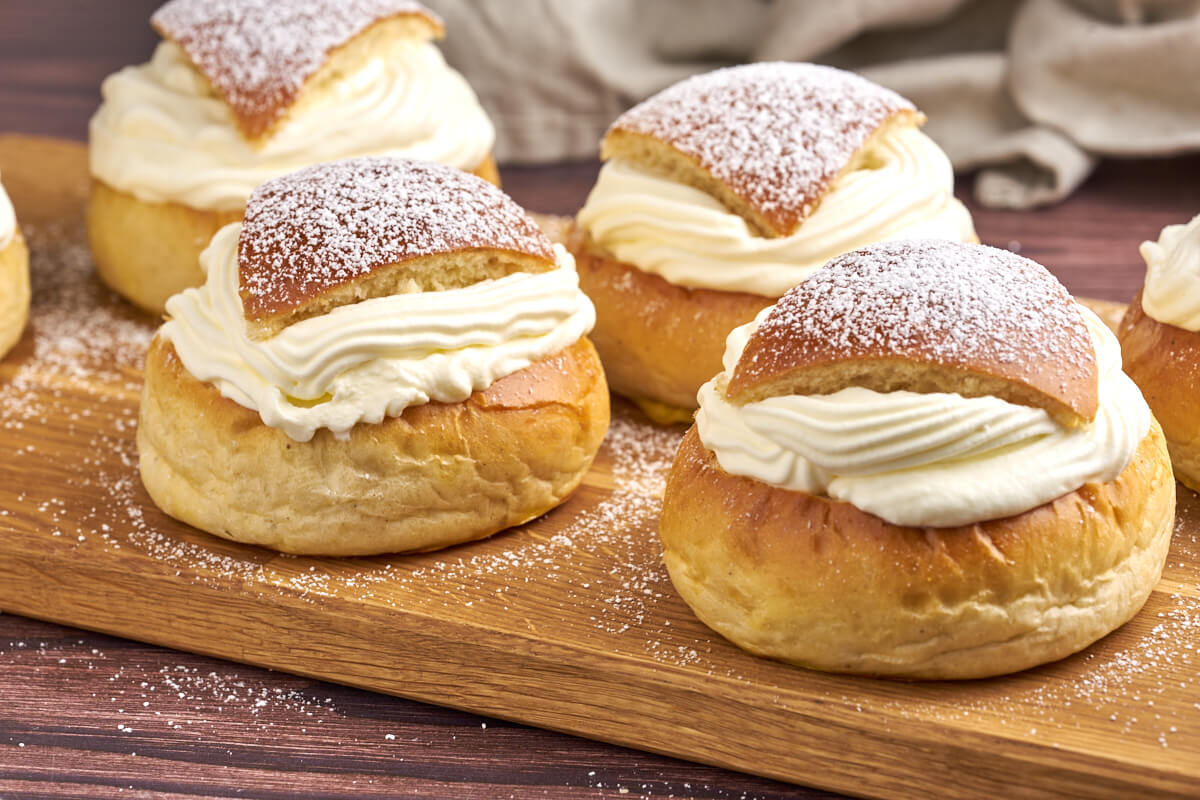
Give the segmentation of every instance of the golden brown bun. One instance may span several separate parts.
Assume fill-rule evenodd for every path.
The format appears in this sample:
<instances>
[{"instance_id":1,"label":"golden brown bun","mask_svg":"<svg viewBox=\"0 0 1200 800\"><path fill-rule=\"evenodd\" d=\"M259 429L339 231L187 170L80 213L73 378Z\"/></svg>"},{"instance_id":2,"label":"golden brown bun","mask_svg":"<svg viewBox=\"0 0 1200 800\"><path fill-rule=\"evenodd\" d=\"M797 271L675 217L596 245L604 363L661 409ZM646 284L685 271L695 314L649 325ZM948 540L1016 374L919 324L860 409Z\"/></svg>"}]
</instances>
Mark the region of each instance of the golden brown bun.
<instances>
[{"instance_id":1,"label":"golden brown bun","mask_svg":"<svg viewBox=\"0 0 1200 800\"><path fill-rule=\"evenodd\" d=\"M30 304L30 287L28 250L21 232L18 228L12 239L0 252L0 358L8 353L20 338L27 322Z\"/></svg>"},{"instance_id":2,"label":"golden brown bun","mask_svg":"<svg viewBox=\"0 0 1200 800\"><path fill-rule=\"evenodd\" d=\"M476 176L441 164L390 157L370 156L314 165L262 183L249 197L237 249L239 291L246 320L260 334L275 334L288 325L370 297L459 288L518 272L536 273L554 270L558 261L551 242L523 209L497 187Z\"/></svg>"},{"instance_id":3,"label":"golden brown bun","mask_svg":"<svg viewBox=\"0 0 1200 800\"><path fill-rule=\"evenodd\" d=\"M199 256L219 229L225 225L241 219L242 211L220 212L197 209L175 203L156 203L140 201L131 194L115 189L94 177L86 209L86 218L89 243L99 277L110 287L140 308L155 315L162 315L167 298L184 289L203 284L205 276L199 262Z\"/></svg>"},{"instance_id":4,"label":"golden brown bun","mask_svg":"<svg viewBox=\"0 0 1200 800\"><path fill-rule=\"evenodd\" d=\"M242 219L243 211L213 212L174 203L142 202L131 194L113 188L98 179L93 179L86 213L89 242L98 273L105 283L140 308L155 315L163 314L166 301L172 294L204 283L204 275L199 264L199 255L222 226ZM490 155L473 173L498 186L500 176Z\"/></svg>"},{"instance_id":5,"label":"golden brown bun","mask_svg":"<svg viewBox=\"0 0 1200 800\"><path fill-rule=\"evenodd\" d=\"M159 34L179 45L219 95L227 102L245 138L263 141L309 96L320 93L327 85L356 70L384 44L399 37L439 38L445 33L442 21L425 7L411 0L341 0L303 5L275 0L170 0L153 15L150 21Z\"/></svg>"},{"instance_id":6,"label":"golden brown bun","mask_svg":"<svg viewBox=\"0 0 1200 800\"><path fill-rule=\"evenodd\" d=\"M609 419L608 391L598 357L586 339L503 379L460 403L416 406L376 424L358 424L344 441L321 429L308 443L299 443L187 373L171 345L156 337L149 351L137 434L142 479L153 501L169 515L218 536L298 554L357 555L433 549L480 538L527 521L557 506L580 483L606 432Z\"/></svg>"},{"instance_id":7,"label":"golden brown bun","mask_svg":"<svg viewBox=\"0 0 1200 800\"><path fill-rule=\"evenodd\" d=\"M1099 405L1098 372L1093 341L1075 302L1062 284L1041 265L1003 249L939 240L910 240L877 243L836 257L780 299L749 340L728 383L729 400L741 404L781 395L825 395L856 385L879 392L902 391L956 393L965 397L995 396L1012 403L1041 408L1064 425L1077 426L1094 419Z\"/></svg>"},{"instance_id":8,"label":"golden brown bun","mask_svg":"<svg viewBox=\"0 0 1200 800\"><path fill-rule=\"evenodd\" d=\"M918 126L925 118L903 97L852 73L821 65L779 62L742 65L698 75L667 88L621 115L611 126L602 143L602 159L620 158L710 194L764 237L786 236L795 232L841 175L855 167L871 139L887 126Z\"/></svg>"},{"instance_id":9,"label":"golden brown bun","mask_svg":"<svg viewBox=\"0 0 1200 800\"><path fill-rule=\"evenodd\" d=\"M1121 345L1124 371L1135 381L1163 430L1177 479L1192 490L1200 491L1200 332L1191 332L1175 326L1161 323L1144 313L1140 291L1130 305L1119 327L1118 335Z\"/></svg>"},{"instance_id":10,"label":"golden brown bun","mask_svg":"<svg viewBox=\"0 0 1200 800\"><path fill-rule=\"evenodd\" d=\"M596 252L587 237L576 228L569 239L583 290L595 304L597 319L591 338L605 367L611 389L634 400L657 422L690 421L692 411L697 407L696 394L701 385L721 370L726 337L733 328L750 321L774 300L755 294L682 287Z\"/></svg>"},{"instance_id":11,"label":"golden brown bun","mask_svg":"<svg viewBox=\"0 0 1200 800\"><path fill-rule=\"evenodd\" d=\"M1140 609L1160 577L1173 529L1175 491L1162 432L1154 423L1129 465L1113 482L1086 485L1051 502L1016 516L955 528L907 528L890 524L847 503L775 487L723 471L692 428L684 439L668 479L660 525L666 564L675 587L703 622L750 652L821 670L922 679L976 678L1016 671L1071 655L1124 623Z\"/></svg>"}]
</instances>

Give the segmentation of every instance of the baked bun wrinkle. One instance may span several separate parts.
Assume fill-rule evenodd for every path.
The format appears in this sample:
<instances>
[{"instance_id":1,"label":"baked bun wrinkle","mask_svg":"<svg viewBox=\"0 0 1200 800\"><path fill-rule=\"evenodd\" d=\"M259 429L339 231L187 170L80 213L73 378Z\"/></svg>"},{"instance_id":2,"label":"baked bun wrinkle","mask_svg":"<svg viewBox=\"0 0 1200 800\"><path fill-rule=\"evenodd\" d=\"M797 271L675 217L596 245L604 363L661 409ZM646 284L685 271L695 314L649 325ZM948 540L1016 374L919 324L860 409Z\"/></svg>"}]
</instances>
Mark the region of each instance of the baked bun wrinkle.
<instances>
[{"instance_id":1,"label":"baked bun wrinkle","mask_svg":"<svg viewBox=\"0 0 1200 800\"><path fill-rule=\"evenodd\" d=\"M176 42L230 107L243 135L249 140L266 139L297 105L306 89L319 89L365 60L380 40L402 35L436 39L444 35L443 21L422 5L409 0L170 0L151 16L151 24L162 37Z\"/></svg>"},{"instance_id":2,"label":"baked bun wrinkle","mask_svg":"<svg viewBox=\"0 0 1200 800\"><path fill-rule=\"evenodd\" d=\"M557 505L579 485L603 439L609 423L608 389L598 357L586 338L453 404L431 403L406 409L401 415L353 427L344 440L320 429L309 443L297 443L280 430L263 425L257 413L221 396L215 388L188 375L171 345L156 336L149 349L137 436L142 480L155 502L166 514L217 536L292 553L341 556L428 550L484 537L529 520Z\"/></svg>"},{"instance_id":3,"label":"baked bun wrinkle","mask_svg":"<svg viewBox=\"0 0 1200 800\"><path fill-rule=\"evenodd\" d=\"M1200 491L1200 332L1193 332L1155 320L1143 311L1140 291L1130 305L1120 324L1118 332L1125 371L1134 380L1163 429L1177 479L1191 490Z\"/></svg>"},{"instance_id":4,"label":"baked bun wrinkle","mask_svg":"<svg viewBox=\"0 0 1200 800\"><path fill-rule=\"evenodd\" d=\"M969 679L1012 672L1071 655L1124 623L1142 607L1162 572L1173 528L1175 493L1161 429L1153 423L1130 464L1111 482L1087 485L1017 516L952 528L911 528L890 524L849 504L725 473L692 428L684 438L668 479L659 527L672 583L703 622L748 651L814 669L914 679Z\"/></svg>"},{"instance_id":5,"label":"baked bun wrinkle","mask_svg":"<svg viewBox=\"0 0 1200 800\"><path fill-rule=\"evenodd\" d=\"M303 319L325 314L336 307L401 292L459 288L518 272L547 272L558 267L552 243L520 206L496 187L477 176L432 163L385 157L367 157L317 165L262 184L249 198L238 244L240 291L245 316L253 332L267 336Z\"/></svg>"},{"instance_id":6,"label":"baked bun wrinkle","mask_svg":"<svg viewBox=\"0 0 1200 800\"><path fill-rule=\"evenodd\" d=\"M830 67L803 63L769 62L726 68L690 78L666 89L622 114L611 126L602 143L602 159L621 158L712 195L764 237L786 236L795 232L840 175L857 167L857 159L871 138L887 125L919 126L924 118L905 98L852 73Z\"/></svg>"},{"instance_id":7,"label":"baked bun wrinkle","mask_svg":"<svg viewBox=\"0 0 1200 800\"><path fill-rule=\"evenodd\" d=\"M1094 419L1098 409L1098 369L1092 339L1071 295L1042 265L998 248L938 240L910 240L879 243L838 257L783 296L749 340L728 384L727 397L739 405L779 395L824 395L855 385L880 392L956 393L965 397L994 396L1012 403L1045 409L1060 425L1077 426Z\"/></svg>"}]
</instances>

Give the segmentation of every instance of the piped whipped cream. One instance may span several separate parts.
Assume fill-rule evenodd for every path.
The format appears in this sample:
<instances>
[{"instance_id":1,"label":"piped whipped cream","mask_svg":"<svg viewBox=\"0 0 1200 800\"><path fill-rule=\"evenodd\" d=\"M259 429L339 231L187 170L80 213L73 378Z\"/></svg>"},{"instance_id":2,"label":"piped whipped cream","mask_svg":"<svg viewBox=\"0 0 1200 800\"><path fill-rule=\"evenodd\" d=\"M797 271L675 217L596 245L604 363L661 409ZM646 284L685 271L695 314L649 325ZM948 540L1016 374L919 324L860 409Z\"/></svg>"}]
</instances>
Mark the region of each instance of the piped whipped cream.
<instances>
[{"instance_id":1,"label":"piped whipped cream","mask_svg":"<svg viewBox=\"0 0 1200 800\"><path fill-rule=\"evenodd\" d=\"M437 47L422 38L398 38L355 72L329 84L315 101L301 104L264 143L253 144L243 137L229 108L177 44L161 42L148 64L127 67L107 78L102 85L103 103L90 122L90 162L92 174L113 188L127 192L145 202L175 202L204 210L239 210L257 185L310 164L369 154L423 159L470 171L482 164L494 143L494 128L463 77L447 65Z\"/></svg>"},{"instance_id":2,"label":"piped whipped cream","mask_svg":"<svg viewBox=\"0 0 1200 800\"><path fill-rule=\"evenodd\" d=\"M919 129L896 125L877 136L859 160L861 167L842 175L792 236L772 238L761 236L710 194L615 159L605 164L577 220L598 247L618 259L681 286L743 292L778 298L836 255L876 242L894 239L931 238L970 242L977 241L970 214L953 195L953 168L943 151Z\"/></svg>"},{"instance_id":3,"label":"piped whipped cream","mask_svg":"<svg viewBox=\"0 0 1200 800\"><path fill-rule=\"evenodd\" d=\"M1147 264L1147 271L1141 302L1145 314L1160 322L1194 332L1200 330L1200 214L1188 223L1166 226L1156 242L1144 241L1138 250Z\"/></svg>"},{"instance_id":4,"label":"piped whipped cream","mask_svg":"<svg viewBox=\"0 0 1200 800\"><path fill-rule=\"evenodd\" d=\"M876 392L856 386L823 396L781 396L737 406L725 399L725 377L733 371L749 338L770 309L729 334L724 360L725 371L699 389L696 422L700 438L725 471L780 487L840 499L896 525L941 527L962 525L1023 513L1088 483L1113 480L1126 468L1149 429L1152 416L1137 387L1123 372L1117 338L1090 310L1079 307L1095 344L1099 373L1100 408L1093 423L1074 428L1062 427L1041 409L1012 404L995 397L965 397L949 393Z\"/></svg>"},{"instance_id":5,"label":"piped whipped cream","mask_svg":"<svg viewBox=\"0 0 1200 800\"><path fill-rule=\"evenodd\" d=\"M559 268L543 273L518 273L459 289L373 298L331 310L328 314L295 323L266 341L249 338L240 300L237 244L242 224L235 223L220 229L200 258L208 276L205 286L186 290L166 302L167 320L159 334L173 344L186 370L198 380L213 384L224 396L258 413L266 425L279 428L296 441L308 441L320 427L343 437L358 422L373 423L431 401L453 403L576 342L593 327L596 312L579 287L573 259L559 244L555 248Z\"/></svg>"},{"instance_id":6,"label":"piped whipped cream","mask_svg":"<svg viewBox=\"0 0 1200 800\"><path fill-rule=\"evenodd\" d=\"M17 224L14 210L10 200L1 183L0 186L0 250L5 249L11 242L15 235Z\"/></svg>"}]
</instances>

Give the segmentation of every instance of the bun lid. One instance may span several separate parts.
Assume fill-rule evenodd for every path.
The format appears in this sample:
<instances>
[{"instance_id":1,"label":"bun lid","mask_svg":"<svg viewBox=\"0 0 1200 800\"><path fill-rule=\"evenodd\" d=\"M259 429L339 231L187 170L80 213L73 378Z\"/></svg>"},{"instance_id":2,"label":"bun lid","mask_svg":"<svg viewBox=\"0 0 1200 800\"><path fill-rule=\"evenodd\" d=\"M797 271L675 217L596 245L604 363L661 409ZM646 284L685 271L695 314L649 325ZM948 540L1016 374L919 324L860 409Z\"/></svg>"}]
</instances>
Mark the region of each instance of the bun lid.
<instances>
[{"instance_id":1,"label":"bun lid","mask_svg":"<svg viewBox=\"0 0 1200 800\"><path fill-rule=\"evenodd\" d=\"M1073 427L1094 419L1098 408L1098 367L1091 335L1070 294L1043 266L1007 251L986 246L933 240L883 242L837 257L782 297L749 340L727 386L727 397L740 404L783 394L822 395L855 385L877 391L948 392L968 397L992 395L1016 404L1045 409L1059 423Z\"/></svg>"},{"instance_id":2,"label":"bun lid","mask_svg":"<svg viewBox=\"0 0 1200 800\"><path fill-rule=\"evenodd\" d=\"M262 184L249 198L237 250L240 293L244 314L252 334L269 335L299 320L326 313L334 307L399 292L433 291L464 286L518 272L546 272L558 267L553 245L527 213L497 187L473 175L435 163L385 157L363 157L313 166Z\"/></svg>"},{"instance_id":3,"label":"bun lid","mask_svg":"<svg viewBox=\"0 0 1200 800\"><path fill-rule=\"evenodd\" d=\"M727 68L692 77L662 91L617 118L602 143L602 158L623 158L713 195L764 237L790 236L813 211L840 174L851 169L867 142L886 124L920 125L924 118L906 98L847 71L805 63L769 62Z\"/></svg>"},{"instance_id":4,"label":"bun lid","mask_svg":"<svg viewBox=\"0 0 1200 800\"><path fill-rule=\"evenodd\" d=\"M414 0L170 0L151 16L151 24L160 35L179 45L230 107L243 134L252 140L267 134L297 100L306 82L324 66L336 50L381 21L403 18L416 34L433 40L444 34L442 19Z\"/></svg>"}]
</instances>

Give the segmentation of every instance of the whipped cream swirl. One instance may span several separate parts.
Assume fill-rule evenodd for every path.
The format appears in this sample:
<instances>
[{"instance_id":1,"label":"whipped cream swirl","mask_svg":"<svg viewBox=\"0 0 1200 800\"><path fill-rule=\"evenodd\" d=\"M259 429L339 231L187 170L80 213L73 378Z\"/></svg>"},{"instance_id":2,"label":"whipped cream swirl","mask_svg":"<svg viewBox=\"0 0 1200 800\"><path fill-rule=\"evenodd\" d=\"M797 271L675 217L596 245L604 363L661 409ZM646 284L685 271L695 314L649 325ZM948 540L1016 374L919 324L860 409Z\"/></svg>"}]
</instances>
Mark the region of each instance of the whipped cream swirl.
<instances>
[{"instance_id":1,"label":"whipped cream swirl","mask_svg":"<svg viewBox=\"0 0 1200 800\"><path fill-rule=\"evenodd\" d=\"M464 78L446 64L436 45L417 37L400 37L352 73L321 87L319 98L299 105L262 144L245 140L229 108L177 44L161 42L149 63L125 68L105 79L101 89L104 101L90 122L90 162L92 174L113 188L127 192L145 202L177 202L200 210L240 210L253 189L263 182L311 164L370 154L424 159L471 171L483 163L494 142L494 129Z\"/></svg>"},{"instance_id":2,"label":"whipped cream swirl","mask_svg":"<svg viewBox=\"0 0 1200 800\"><path fill-rule=\"evenodd\" d=\"M9 197L0 183L0 250L5 249L11 242L15 235L17 224L14 210Z\"/></svg>"},{"instance_id":3,"label":"whipped cream swirl","mask_svg":"<svg viewBox=\"0 0 1200 800\"><path fill-rule=\"evenodd\" d=\"M459 289L371 298L294 324L265 341L249 338L240 299L237 245L241 223L222 227L200 258L209 278L204 286L187 290L167 300L168 319L159 334L173 344L184 366L195 379L213 384L222 395L259 414L265 425L279 428L296 441L308 441L320 427L344 437L359 422L374 423L430 401L453 403L576 342L594 326L594 306L579 289L573 258L560 245L555 246L559 267L546 273L518 273Z\"/></svg>"},{"instance_id":4,"label":"whipped cream swirl","mask_svg":"<svg viewBox=\"0 0 1200 800\"><path fill-rule=\"evenodd\" d=\"M977 241L970 214L953 195L953 168L943 151L920 130L898 125L882 131L860 158L861 166L836 180L815 210L790 237L765 238L752 231L743 219L709 194L619 160L606 163L577 220L598 247L618 259L681 286L743 292L778 298L833 257L869 244L890 239L931 238L970 242Z\"/></svg>"},{"instance_id":5,"label":"whipped cream swirl","mask_svg":"<svg viewBox=\"0 0 1200 800\"><path fill-rule=\"evenodd\" d=\"M1141 244L1139 251L1148 266L1141 303L1146 314L1159 322L1194 332L1200 330L1200 214L1185 225L1181 224L1167 226L1163 229L1157 242L1146 241Z\"/></svg>"},{"instance_id":6,"label":"whipped cream swirl","mask_svg":"<svg viewBox=\"0 0 1200 800\"><path fill-rule=\"evenodd\" d=\"M966 398L950 393L876 392L856 386L823 396L779 396L737 407L725 398L725 384L751 335L770 309L728 336L724 372L700 388L696 422L700 438L725 471L777 486L840 499L896 525L946 527L1011 516L1044 504L1087 483L1112 481L1126 468L1149 429L1152 416L1137 387L1123 372L1117 338L1090 310L1079 307L1094 341L1099 370L1100 408L1093 423L1074 428L1063 427L1041 409L1012 404L995 397Z\"/></svg>"}]
</instances>

